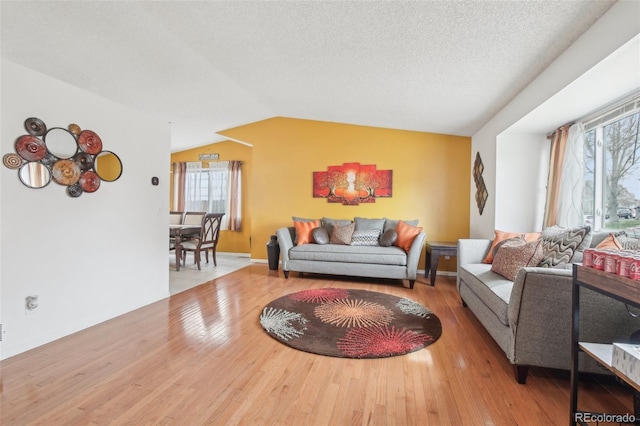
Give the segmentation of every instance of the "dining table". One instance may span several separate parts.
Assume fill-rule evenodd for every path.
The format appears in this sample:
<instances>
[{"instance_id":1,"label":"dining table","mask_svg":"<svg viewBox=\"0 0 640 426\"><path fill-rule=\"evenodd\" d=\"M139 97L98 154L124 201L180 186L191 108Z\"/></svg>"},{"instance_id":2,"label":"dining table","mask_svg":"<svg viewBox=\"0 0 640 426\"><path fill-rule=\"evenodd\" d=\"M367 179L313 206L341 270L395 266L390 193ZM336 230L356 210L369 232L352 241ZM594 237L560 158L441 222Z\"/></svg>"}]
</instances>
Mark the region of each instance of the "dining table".
<instances>
[{"instance_id":1,"label":"dining table","mask_svg":"<svg viewBox=\"0 0 640 426\"><path fill-rule=\"evenodd\" d=\"M201 225L193 224L169 224L169 237L174 239L174 244L176 259L176 271L180 271L181 255L181 242L183 237L198 236L200 235Z\"/></svg>"}]
</instances>

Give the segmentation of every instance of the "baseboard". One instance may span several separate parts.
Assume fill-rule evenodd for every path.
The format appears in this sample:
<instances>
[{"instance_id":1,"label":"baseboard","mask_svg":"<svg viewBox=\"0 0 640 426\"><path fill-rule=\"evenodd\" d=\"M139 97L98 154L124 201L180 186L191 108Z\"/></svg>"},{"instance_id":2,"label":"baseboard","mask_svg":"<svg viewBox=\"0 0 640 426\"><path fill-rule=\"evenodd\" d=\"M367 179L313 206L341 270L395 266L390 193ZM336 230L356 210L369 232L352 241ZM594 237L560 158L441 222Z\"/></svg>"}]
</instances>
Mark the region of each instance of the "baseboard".
<instances>
[{"instance_id":1,"label":"baseboard","mask_svg":"<svg viewBox=\"0 0 640 426\"><path fill-rule=\"evenodd\" d=\"M245 257L249 258L251 254L247 253L241 253L227 252L223 252L217 251L216 255L221 255L237 257Z\"/></svg>"}]
</instances>

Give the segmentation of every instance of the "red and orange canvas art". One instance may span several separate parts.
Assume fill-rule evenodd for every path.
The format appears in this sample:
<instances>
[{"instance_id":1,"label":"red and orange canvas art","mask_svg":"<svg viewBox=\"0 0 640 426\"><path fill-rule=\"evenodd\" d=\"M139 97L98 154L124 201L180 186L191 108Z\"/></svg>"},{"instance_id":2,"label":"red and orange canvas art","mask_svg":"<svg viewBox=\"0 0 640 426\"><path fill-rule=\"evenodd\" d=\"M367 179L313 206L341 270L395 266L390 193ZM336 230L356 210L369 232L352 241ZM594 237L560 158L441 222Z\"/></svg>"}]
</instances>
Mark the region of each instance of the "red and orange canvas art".
<instances>
[{"instance_id":1,"label":"red and orange canvas art","mask_svg":"<svg viewBox=\"0 0 640 426\"><path fill-rule=\"evenodd\" d=\"M313 172L313 197L326 198L328 202L339 203L346 205L357 205L361 203L374 203L377 197L392 197L392 170L377 170L375 165L362 165L358 163L345 163L340 166L329 166L326 171Z\"/></svg>"}]
</instances>

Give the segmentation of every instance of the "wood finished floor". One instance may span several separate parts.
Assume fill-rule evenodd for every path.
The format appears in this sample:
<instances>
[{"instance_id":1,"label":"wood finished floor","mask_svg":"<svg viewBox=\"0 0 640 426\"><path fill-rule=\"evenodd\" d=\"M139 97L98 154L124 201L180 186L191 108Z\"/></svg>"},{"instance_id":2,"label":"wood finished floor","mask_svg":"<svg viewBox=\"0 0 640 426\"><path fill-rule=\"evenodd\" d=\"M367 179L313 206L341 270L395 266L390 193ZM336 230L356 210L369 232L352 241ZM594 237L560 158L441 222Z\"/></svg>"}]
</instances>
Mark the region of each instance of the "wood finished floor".
<instances>
[{"instance_id":1,"label":"wood finished floor","mask_svg":"<svg viewBox=\"0 0 640 426\"><path fill-rule=\"evenodd\" d=\"M4 425L44 424L49 425L148 425L165 424L190 425L498 425L567 425L569 421L569 373L532 367L526 385L517 385L506 357L468 309L462 308L453 277L437 277L436 286L431 288L422 277L411 291L396 280L378 281L294 274L287 280L264 264L255 264L78 333L0 362L2 385L0 423ZM443 335L438 341L422 350L404 356L366 360L332 358L300 352L276 341L261 329L258 318L263 307L274 298L305 289L328 287L356 288L387 293L410 298L431 308L443 323ZM579 408L616 413L632 412L632 399L627 389L619 384L589 380L581 382Z\"/></svg>"}]
</instances>

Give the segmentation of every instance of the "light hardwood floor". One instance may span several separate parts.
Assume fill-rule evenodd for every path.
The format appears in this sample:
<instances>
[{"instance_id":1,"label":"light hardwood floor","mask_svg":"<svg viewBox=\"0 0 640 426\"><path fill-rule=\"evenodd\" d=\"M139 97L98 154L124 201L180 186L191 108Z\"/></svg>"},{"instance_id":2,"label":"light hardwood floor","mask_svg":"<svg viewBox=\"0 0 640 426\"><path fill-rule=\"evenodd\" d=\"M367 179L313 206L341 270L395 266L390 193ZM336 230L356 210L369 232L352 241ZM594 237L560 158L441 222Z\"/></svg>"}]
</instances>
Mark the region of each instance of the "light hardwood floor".
<instances>
[{"instance_id":1,"label":"light hardwood floor","mask_svg":"<svg viewBox=\"0 0 640 426\"><path fill-rule=\"evenodd\" d=\"M0 424L5 425L41 424L52 425L122 424L233 425L567 425L569 421L569 373L532 367L526 385L517 385L507 359L469 310L462 307L452 277L438 277L434 288L427 285L422 277L411 291L396 280L353 279L294 274L286 281L280 271L269 271L266 264L254 264L109 321L1 362L2 386ZM328 287L358 288L410 298L431 308L443 323L443 335L438 341L422 350L404 356L363 360L332 358L300 352L276 341L262 330L258 320L263 307L274 298L305 289ZM581 383L580 408L626 414L633 409L629 390L618 384L588 380Z\"/></svg>"}]
</instances>

